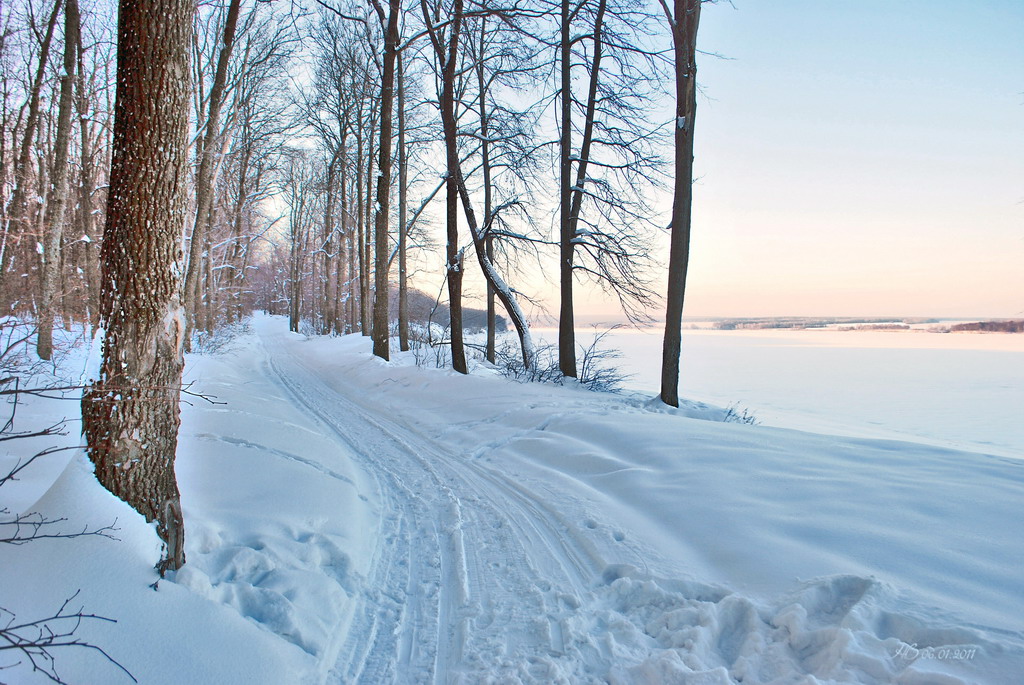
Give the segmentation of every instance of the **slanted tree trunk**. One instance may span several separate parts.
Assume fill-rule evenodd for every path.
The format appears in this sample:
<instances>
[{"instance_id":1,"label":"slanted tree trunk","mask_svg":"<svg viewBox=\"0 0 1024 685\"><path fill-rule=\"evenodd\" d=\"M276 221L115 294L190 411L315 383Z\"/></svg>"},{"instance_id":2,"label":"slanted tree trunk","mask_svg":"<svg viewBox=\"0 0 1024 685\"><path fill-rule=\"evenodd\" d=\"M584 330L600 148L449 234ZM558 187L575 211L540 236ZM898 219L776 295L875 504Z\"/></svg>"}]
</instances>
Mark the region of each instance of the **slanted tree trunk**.
<instances>
[{"instance_id":1,"label":"slanted tree trunk","mask_svg":"<svg viewBox=\"0 0 1024 685\"><path fill-rule=\"evenodd\" d=\"M73 103L74 83L79 26L79 16L77 0L65 0L65 40L62 72L60 78L60 89L57 128L55 138L54 162L50 201L46 208L44 227L44 240L41 303L38 319L37 352L40 359L49 360L52 355L53 331L56 300L60 283L61 241L68 196L68 160Z\"/></svg>"},{"instance_id":2,"label":"slanted tree trunk","mask_svg":"<svg viewBox=\"0 0 1024 685\"><path fill-rule=\"evenodd\" d=\"M379 154L375 214L375 292L373 306L373 354L385 360L389 359L389 268L390 252L388 235L391 180L394 95L395 74L399 35L398 21L401 10L400 0L389 0L389 12L386 20L381 96L381 105L379 140ZM375 0L374 5L382 25L385 24L384 9Z\"/></svg>"},{"instance_id":3,"label":"slanted tree trunk","mask_svg":"<svg viewBox=\"0 0 1024 685\"><path fill-rule=\"evenodd\" d=\"M190 345L190 337L201 307L199 296L200 289L202 250L206 242L205 238L209 225L210 209L213 200L216 163L215 156L215 141L220 132L220 117L227 78L227 70L234 42L241 0L231 0L228 9L221 48L209 98L209 106L196 180L196 212L189 252L188 267L185 280L184 299L187 312L186 347Z\"/></svg>"},{"instance_id":4,"label":"slanted tree trunk","mask_svg":"<svg viewBox=\"0 0 1024 685\"><path fill-rule=\"evenodd\" d=\"M456 167L456 174L464 211L480 267L489 287L496 295L509 315L518 333L524 365L527 369L532 368L535 360L535 351L527 320L511 289L503 280L487 254L485 240L481 232L462 176L461 168Z\"/></svg>"},{"instance_id":5,"label":"slanted tree trunk","mask_svg":"<svg viewBox=\"0 0 1024 685\"><path fill-rule=\"evenodd\" d=\"M675 174L666 311L666 323L663 351L661 386L661 400L671 406L678 407L678 386L681 344L681 325L690 245L694 128L696 109L696 39L700 10L700 0L674 0L674 12L666 11L672 31L676 81Z\"/></svg>"},{"instance_id":6,"label":"slanted tree trunk","mask_svg":"<svg viewBox=\"0 0 1024 685\"><path fill-rule=\"evenodd\" d=\"M181 257L181 238L187 203L188 156L187 152L193 0L121 0L119 8L117 85L112 162L103 256L102 318L106 333L100 377L82 397L83 432L99 481L155 524L166 549L157 570L178 569L184 562L184 529L174 467L177 438L184 327L178 273Z\"/></svg>"},{"instance_id":7,"label":"slanted tree trunk","mask_svg":"<svg viewBox=\"0 0 1024 685\"><path fill-rule=\"evenodd\" d=\"M603 53L603 23L607 4L606 0L599 0L592 39L593 43L593 51L591 61L591 70L587 104L584 119L583 136L578 156L576 182L571 189L571 202L569 214L569 233L574 241L579 238L578 229L587 174L594 134L600 72ZM576 242L572 242L573 250Z\"/></svg>"}]
</instances>

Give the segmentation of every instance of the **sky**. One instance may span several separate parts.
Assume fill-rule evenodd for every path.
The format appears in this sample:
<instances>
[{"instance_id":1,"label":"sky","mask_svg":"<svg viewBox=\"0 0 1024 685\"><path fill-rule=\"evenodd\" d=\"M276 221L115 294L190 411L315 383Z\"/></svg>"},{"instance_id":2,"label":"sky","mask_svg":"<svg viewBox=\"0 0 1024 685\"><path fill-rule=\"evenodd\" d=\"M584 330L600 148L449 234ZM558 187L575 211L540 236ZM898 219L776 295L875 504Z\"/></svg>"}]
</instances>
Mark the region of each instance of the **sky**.
<instances>
[{"instance_id":1,"label":"sky","mask_svg":"<svg viewBox=\"0 0 1024 685\"><path fill-rule=\"evenodd\" d=\"M687 316L807 315L1024 316L1024 38L1024 3L1018 0L851 2L737 0L703 7L698 47L725 57L703 56L698 62L698 80L703 89L696 124L694 224Z\"/></svg>"},{"instance_id":2,"label":"sky","mask_svg":"<svg viewBox=\"0 0 1024 685\"><path fill-rule=\"evenodd\" d=\"M702 89L696 122L694 224L685 316L873 316L1024 317L1024 38L1024 2L1017 0L858 2L807 0L736 0L703 5L697 45L709 53L698 59L698 81ZM614 316L617 307L607 298L581 288L576 309L582 317ZM667 209L667 197L655 201Z\"/></svg>"}]
</instances>

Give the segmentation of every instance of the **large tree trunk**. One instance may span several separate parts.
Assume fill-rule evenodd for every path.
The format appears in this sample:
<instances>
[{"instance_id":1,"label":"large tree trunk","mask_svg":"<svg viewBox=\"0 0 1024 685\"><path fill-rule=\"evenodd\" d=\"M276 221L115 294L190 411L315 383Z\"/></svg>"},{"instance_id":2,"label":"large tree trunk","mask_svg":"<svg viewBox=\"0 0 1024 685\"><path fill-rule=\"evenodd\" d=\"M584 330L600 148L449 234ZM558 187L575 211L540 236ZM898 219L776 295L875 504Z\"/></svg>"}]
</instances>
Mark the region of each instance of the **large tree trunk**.
<instances>
[{"instance_id":1,"label":"large tree trunk","mask_svg":"<svg viewBox=\"0 0 1024 685\"><path fill-rule=\"evenodd\" d=\"M388 236L392 157L392 145L395 69L399 37L398 22L401 6L400 0L389 0L389 13L386 26L381 94L381 107L379 139L379 155L375 215L375 291L373 307L373 354L385 360L389 359L389 241ZM377 5L383 23L383 10Z\"/></svg>"},{"instance_id":2,"label":"large tree trunk","mask_svg":"<svg viewBox=\"0 0 1024 685\"><path fill-rule=\"evenodd\" d=\"M183 328L178 272L181 259L181 237L187 206L187 149L193 0L121 0L119 9L117 86L112 164L103 256L102 316L106 334L100 377L85 394L82 401L83 431L99 482L155 523L165 547L164 556L157 566L161 573L184 564L184 529L174 469L179 413Z\"/></svg>"},{"instance_id":3,"label":"large tree trunk","mask_svg":"<svg viewBox=\"0 0 1024 685\"><path fill-rule=\"evenodd\" d=\"M215 140L220 133L220 117L227 78L227 70L234 41L241 0L231 0L227 14L221 49L209 99L209 106L196 181L196 212L189 252L188 267L185 280L184 297L187 314L186 346L190 345L190 335L201 307L199 299L202 255L202 249L206 242L205 238L209 225L210 208L213 202L216 162Z\"/></svg>"},{"instance_id":4,"label":"large tree trunk","mask_svg":"<svg viewBox=\"0 0 1024 685\"><path fill-rule=\"evenodd\" d=\"M60 89L51 194L50 201L46 208L41 297L41 305L38 319L37 352L40 359L49 360L52 355L54 312L58 292L61 260L61 240L68 196L68 160L74 87L74 76L77 62L76 51L78 43L79 19L77 0L67 0L65 11L65 40L62 72L60 78Z\"/></svg>"},{"instance_id":5,"label":"large tree trunk","mask_svg":"<svg viewBox=\"0 0 1024 685\"><path fill-rule=\"evenodd\" d=\"M691 221L694 130L696 107L696 38L699 20L700 0L675 0L672 27L676 80L675 175L666 312L666 323L663 351L661 390L661 401L671 406L678 407L678 385L681 343L681 326L689 253Z\"/></svg>"}]
</instances>

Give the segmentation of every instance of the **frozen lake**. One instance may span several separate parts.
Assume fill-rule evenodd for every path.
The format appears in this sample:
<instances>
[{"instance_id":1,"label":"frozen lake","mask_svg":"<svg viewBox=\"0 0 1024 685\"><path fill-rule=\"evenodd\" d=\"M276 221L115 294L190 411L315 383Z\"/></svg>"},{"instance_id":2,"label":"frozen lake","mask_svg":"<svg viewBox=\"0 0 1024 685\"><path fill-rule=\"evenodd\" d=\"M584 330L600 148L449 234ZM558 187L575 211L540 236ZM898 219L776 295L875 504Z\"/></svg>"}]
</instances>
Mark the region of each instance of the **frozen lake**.
<instances>
[{"instance_id":1,"label":"frozen lake","mask_svg":"<svg viewBox=\"0 0 1024 685\"><path fill-rule=\"evenodd\" d=\"M931 333L920 331L744 330L684 330L680 385L681 397L727 406L736 403L753 412L763 424L836 434L909 440L1004 456L1024 457L1024 335L1011 334ZM607 336L605 345L622 350L621 367L633 376L625 386L655 395L660 382L661 330L615 330ZM591 341L593 331L580 331L579 341ZM554 339L553 331L542 331L541 338Z\"/></svg>"}]
</instances>

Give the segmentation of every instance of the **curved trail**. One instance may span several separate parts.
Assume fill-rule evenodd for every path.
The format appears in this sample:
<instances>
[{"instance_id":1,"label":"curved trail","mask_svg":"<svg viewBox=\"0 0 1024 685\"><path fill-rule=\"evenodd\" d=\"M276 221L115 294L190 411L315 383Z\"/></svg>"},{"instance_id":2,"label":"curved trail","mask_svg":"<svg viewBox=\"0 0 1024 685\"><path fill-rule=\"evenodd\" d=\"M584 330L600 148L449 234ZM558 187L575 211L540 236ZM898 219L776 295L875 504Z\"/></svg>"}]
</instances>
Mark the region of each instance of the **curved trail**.
<instances>
[{"instance_id":1,"label":"curved trail","mask_svg":"<svg viewBox=\"0 0 1024 685\"><path fill-rule=\"evenodd\" d=\"M264 334L269 376L350 450L356 463L377 481L381 503L380 539L364 589L357 597L343 642L326 651L321 664L322 682L474 682L481 675L543 680L548 673L548 660L566 655L566 616L577 607L606 566L584 535L533 493L500 474L477 463L453 458L442 445L402 423L399 417L383 417L358 400L326 385L297 356L286 353L280 337Z\"/></svg>"},{"instance_id":2,"label":"curved trail","mask_svg":"<svg viewBox=\"0 0 1024 685\"><path fill-rule=\"evenodd\" d=\"M369 355L361 339L308 338L284 331L280 320L258 319L238 358L210 362L207 382L224 385L232 407L192 413L186 451L193 490L191 562L175 579L200 595L229 606L303 652L291 681L319 683L508 683L512 684L861 682L869 684L1003 682L990 674L1021 672L1017 634L995 633L924 606L898 586L864 572L863 535L846 529L857 511L872 522L878 514L846 503L834 512L836 493L849 491L836 474L881 489L878 502L904 502L921 469L962 474L958 460L920 450L902 473L888 443L877 445L808 434L752 430L658 414L633 399L506 383L477 374L466 377L411 368L407 356L387 365ZM914 644L953 649L970 645L986 658L955 663L894 657ZM770 594L732 589L719 578L760 576L767 571L779 584ZM904 548L962 565L956 554L941 554L898 531L886 533ZM977 480L974 492L1018 482L1011 475ZM802 582L788 579L805 568L826 568ZM850 553L829 541L834 534L854 545ZM1006 520L1009 507L995 506L992 520ZM934 502L918 497L920 509L932 512ZM889 568L884 558L867 570Z\"/></svg>"}]
</instances>

